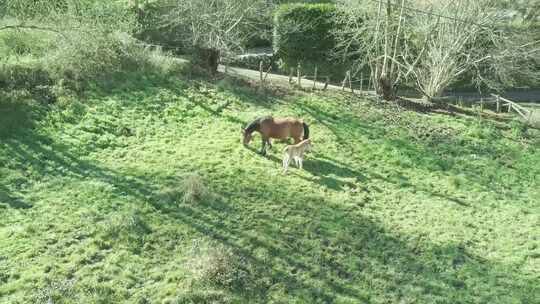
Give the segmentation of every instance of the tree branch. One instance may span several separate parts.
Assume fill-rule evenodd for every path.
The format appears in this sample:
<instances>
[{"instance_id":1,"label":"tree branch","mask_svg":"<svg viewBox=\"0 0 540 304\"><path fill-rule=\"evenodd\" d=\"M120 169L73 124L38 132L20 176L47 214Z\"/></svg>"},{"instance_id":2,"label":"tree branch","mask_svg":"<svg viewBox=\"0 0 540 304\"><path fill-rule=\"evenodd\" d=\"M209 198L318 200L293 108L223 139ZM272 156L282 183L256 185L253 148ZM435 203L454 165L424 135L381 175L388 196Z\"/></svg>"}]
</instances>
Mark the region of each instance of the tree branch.
<instances>
[{"instance_id":1,"label":"tree branch","mask_svg":"<svg viewBox=\"0 0 540 304\"><path fill-rule=\"evenodd\" d=\"M1 27L0 26L0 31L4 30L15 29L29 29L36 30L53 32L62 36L64 36L65 35L61 32L55 29L47 27L43 27L31 25L18 24L20 25L9 25Z\"/></svg>"}]
</instances>

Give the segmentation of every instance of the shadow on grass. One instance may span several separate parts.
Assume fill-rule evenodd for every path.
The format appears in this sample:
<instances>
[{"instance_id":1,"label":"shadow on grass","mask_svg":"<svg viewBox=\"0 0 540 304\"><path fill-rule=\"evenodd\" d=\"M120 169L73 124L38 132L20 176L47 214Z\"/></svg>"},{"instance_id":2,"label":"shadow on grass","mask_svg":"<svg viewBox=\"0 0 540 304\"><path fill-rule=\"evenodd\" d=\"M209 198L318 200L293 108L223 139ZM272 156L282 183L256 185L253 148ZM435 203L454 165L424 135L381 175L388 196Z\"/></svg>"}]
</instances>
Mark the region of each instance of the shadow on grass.
<instances>
[{"instance_id":1,"label":"shadow on grass","mask_svg":"<svg viewBox=\"0 0 540 304\"><path fill-rule=\"evenodd\" d=\"M12 194L9 193L12 192L5 187L6 186L0 185L0 206L2 206L2 204L6 205L11 208L16 209L28 209L32 207L32 205L17 197L16 197Z\"/></svg>"},{"instance_id":2,"label":"shadow on grass","mask_svg":"<svg viewBox=\"0 0 540 304\"><path fill-rule=\"evenodd\" d=\"M326 113L318 108L307 103L296 103L297 107L311 116L321 125L328 129L334 135L337 142L344 151L353 155L363 153L358 148L358 139L361 138L368 141L371 146L380 146L383 154L385 150L391 154L398 150L399 156L397 168L406 171L411 168L428 172L439 172L443 174L453 173L453 174L465 176L468 183L476 186L485 191L490 191L504 195L504 191L494 185L493 177L486 177L486 166L476 166L472 164L465 165L455 160L466 155L476 155L487 159L491 159L498 154L497 148L487 141L485 145L478 145L474 142L463 142L457 137L449 138L449 142L438 142L422 141L401 135L397 137L388 133L377 121L366 121L361 117L346 113ZM355 169L346 164L342 164L338 167L330 168L333 174L347 177L356 172L362 176L362 170ZM468 205L459 199L448 197L454 202L463 205ZM310 172L317 175L315 168ZM503 179L497 182L503 184ZM401 165L406 162L410 165ZM323 171L325 166L320 166ZM376 172L371 175L376 177Z\"/></svg>"},{"instance_id":3,"label":"shadow on grass","mask_svg":"<svg viewBox=\"0 0 540 304\"><path fill-rule=\"evenodd\" d=\"M480 257L472 255L463 244L450 244L443 246L426 243L417 237L399 235L387 230L378 223L357 213L353 213L316 195L301 195L286 192L286 186L277 184L259 184L257 191L275 194L275 199L287 203L282 207L295 216L277 219L274 214L261 215L251 218L251 224L258 228L245 230L241 224L243 213L233 214L222 214L222 209L215 209L213 204L177 207L168 206L165 211L170 217L191 227L200 233L226 244L245 257L258 269L255 280L274 282L261 289L263 299L269 295L263 291L277 283L285 284L289 300L333 302L347 298L354 302L365 303L378 302L382 300L393 302L412 300L422 302L488 301L492 299L519 299L526 302L538 295L538 288L534 283L514 273L510 274L506 266L493 264ZM242 196L243 188L221 193L222 197ZM253 253L259 249L263 249L271 254L271 260L262 259ZM507 279L495 281L486 278L500 275ZM298 216L309 221L296 222ZM375 282L386 282L377 287Z\"/></svg>"}]
</instances>

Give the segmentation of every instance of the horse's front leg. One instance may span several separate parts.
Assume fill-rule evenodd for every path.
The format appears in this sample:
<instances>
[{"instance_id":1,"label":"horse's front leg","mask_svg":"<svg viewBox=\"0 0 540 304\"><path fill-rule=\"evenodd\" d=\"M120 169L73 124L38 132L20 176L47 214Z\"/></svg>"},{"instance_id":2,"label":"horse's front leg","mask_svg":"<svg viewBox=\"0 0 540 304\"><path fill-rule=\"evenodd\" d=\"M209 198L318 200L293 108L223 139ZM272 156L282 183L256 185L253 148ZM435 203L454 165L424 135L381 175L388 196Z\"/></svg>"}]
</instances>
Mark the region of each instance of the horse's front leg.
<instances>
[{"instance_id":1,"label":"horse's front leg","mask_svg":"<svg viewBox=\"0 0 540 304\"><path fill-rule=\"evenodd\" d=\"M262 145L261 152L260 150L261 155L265 156L266 154L266 146L267 140L266 138L262 138Z\"/></svg>"}]
</instances>

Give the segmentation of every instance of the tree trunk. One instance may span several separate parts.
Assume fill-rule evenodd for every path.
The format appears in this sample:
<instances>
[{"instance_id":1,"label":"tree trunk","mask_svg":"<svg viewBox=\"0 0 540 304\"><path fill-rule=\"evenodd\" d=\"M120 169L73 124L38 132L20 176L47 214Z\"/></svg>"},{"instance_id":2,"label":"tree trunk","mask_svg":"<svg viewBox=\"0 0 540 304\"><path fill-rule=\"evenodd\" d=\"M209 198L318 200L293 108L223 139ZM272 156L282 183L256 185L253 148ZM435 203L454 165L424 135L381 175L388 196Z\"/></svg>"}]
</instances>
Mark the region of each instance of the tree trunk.
<instances>
[{"instance_id":1,"label":"tree trunk","mask_svg":"<svg viewBox=\"0 0 540 304\"><path fill-rule=\"evenodd\" d=\"M219 50L208 48L196 48L194 52L194 63L206 70L209 74L213 76L217 74L218 67L220 54Z\"/></svg>"},{"instance_id":2,"label":"tree trunk","mask_svg":"<svg viewBox=\"0 0 540 304\"><path fill-rule=\"evenodd\" d=\"M383 98L385 100L390 101L395 100L396 96L395 94L394 87L392 84L392 80L389 78L384 74L380 75L377 79L378 84L377 89L377 94Z\"/></svg>"}]
</instances>

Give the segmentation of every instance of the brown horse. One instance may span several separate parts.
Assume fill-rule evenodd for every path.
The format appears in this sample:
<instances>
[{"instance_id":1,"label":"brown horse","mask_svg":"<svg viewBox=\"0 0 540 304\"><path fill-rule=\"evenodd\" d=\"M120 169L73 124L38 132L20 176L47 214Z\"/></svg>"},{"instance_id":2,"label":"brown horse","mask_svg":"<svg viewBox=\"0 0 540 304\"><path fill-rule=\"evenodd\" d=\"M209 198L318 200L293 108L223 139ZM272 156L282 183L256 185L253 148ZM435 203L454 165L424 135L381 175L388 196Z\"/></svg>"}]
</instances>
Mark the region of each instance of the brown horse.
<instances>
[{"instance_id":1,"label":"brown horse","mask_svg":"<svg viewBox=\"0 0 540 304\"><path fill-rule=\"evenodd\" d=\"M261 154L266 156L266 144L272 147L270 140L270 138L279 139L284 139L293 138L295 144L299 143L302 139L309 139L309 130L308 125L301 120L293 118L276 118L269 116L260 117L248 124L246 128L242 129L243 139L243 143L246 147L252 139L252 134L255 130L260 133L262 137L262 143Z\"/></svg>"}]
</instances>

